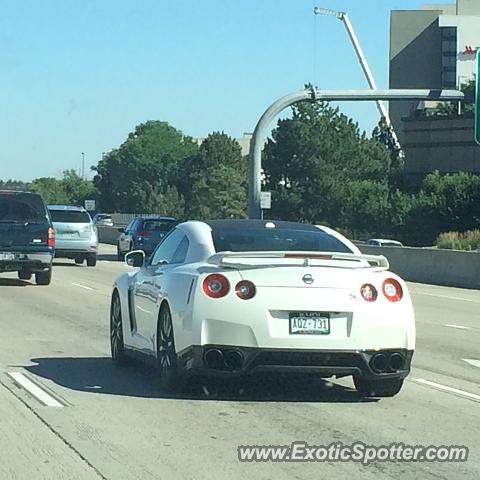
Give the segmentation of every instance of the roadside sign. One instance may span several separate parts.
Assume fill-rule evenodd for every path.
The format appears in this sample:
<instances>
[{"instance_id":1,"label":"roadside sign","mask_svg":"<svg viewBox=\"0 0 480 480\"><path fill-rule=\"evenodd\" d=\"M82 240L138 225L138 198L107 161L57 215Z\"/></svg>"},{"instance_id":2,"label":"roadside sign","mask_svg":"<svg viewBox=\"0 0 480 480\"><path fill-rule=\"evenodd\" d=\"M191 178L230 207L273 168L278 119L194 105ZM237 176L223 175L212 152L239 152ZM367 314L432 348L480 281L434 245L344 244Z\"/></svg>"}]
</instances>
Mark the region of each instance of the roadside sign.
<instances>
[{"instance_id":1,"label":"roadside sign","mask_svg":"<svg viewBox=\"0 0 480 480\"><path fill-rule=\"evenodd\" d=\"M84 204L84 208L88 211L95 211L96 205L96 204L95 200L85 200Z\"/></svg>"},{"instance_id":2,"label":"roadside sign","mask_svg":"<svg viewBox=\"0 0 480 480\"><path fill-rule=\"evenodd\" d=\"M475 110L475 140L480 146L480 49L477 49L477 63L476 86Z\"/></svg>"},{"instance_id":3,"label":"roadside sign","mask_svg":"<svg viewBox=\"0 0 480 480\"><path fill-rule=\"evenodd\" d=\"M267 192L260 192L260 203L261 209L271 209L271 192L269 191Z\"/></svg>"}]
</instances>

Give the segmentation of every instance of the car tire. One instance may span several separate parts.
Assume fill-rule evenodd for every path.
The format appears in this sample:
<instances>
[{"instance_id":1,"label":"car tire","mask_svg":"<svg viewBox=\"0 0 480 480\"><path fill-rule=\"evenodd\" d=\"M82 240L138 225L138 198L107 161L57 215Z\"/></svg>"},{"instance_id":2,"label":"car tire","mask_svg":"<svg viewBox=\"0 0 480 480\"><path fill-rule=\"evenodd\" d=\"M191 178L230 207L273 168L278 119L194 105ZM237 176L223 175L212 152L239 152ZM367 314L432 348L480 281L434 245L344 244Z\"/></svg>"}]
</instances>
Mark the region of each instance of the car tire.
<instances>
[{"instance_id":1,"label":"car tire","mask_svg":"<svg viewBox=\"0 0 480 480\"><path fill-rule=\"evenodd\" d=\"M97 263L97 258L96 254L92 254L87 257L87 266L90 267L95 267Z\"/></svg>"},{"instance_id":2,"label":"car tire","mask_svg":"<svg viewBox=\"0 0 480 480\"><path fill-rule=\"evenodd\" d=\"M75 264L83 264L84 260L83 258L79 257L77 258L75 258Z\"/></svg>"},{"instance_id":3,"label":"car tire","mask_svg":"<svg viewBox=\"0 0 480 480\"><path fill-rule=\"evenodd\" d=\"M366 380L358 377L354 377L354 383L358 393L364 397L392 397L399 393L403 385L403 379L394 378L396 379L374 380Z\"/></svg>"},{"instance_id":4,"label":"car tire","mask_svg":"<svg viewBox=\"0 0 480 480\"><path fill-rule=\"evenodd\" d=\"M128 364L128 358L125 352L123 333L123 323L120 297L117 291L115 291L112 296L110 315L110 334L111 356L114 364L119 367Z\"/></svg>"},{"instance_id":5,"label":"car tire","mask_svg":"<svg viewBox=\"0 0 480 480\"><path fill-rule=\"evenodd\" d=\"M125 257L125 254L120 250L120 246L121 245L117 244L117 260L120 261L124 261Z\"/></svg>"},{"instance_id":6,"label":"car tire","mask_svg":"<svg viewBox=\"0 0 480 480\"><path fill-rule=\"evenodd\" d=\"M160 310L157 329L157 360L160 373L160 377L159 384L161 389L168 392L172 392L181 389L183 382L180 374L179 376L178 359L175 346L173 326L171 312L167 304L163 304Z\"/></svg>"},{"instance_id":7,"label":"car tire","mask_svg":"<svg viewBox=\"0 0 480 480\"><path fill-rule=\"evenodd\" d=\"M52 273L52 269L51 265L48 269L40 272L35 273L35 280L37 285L41 285L45 286L50 284L51 283Z\"/></svg>"},{"instance_id":8,"label":"car tire","mask_svg":"<svg viewBox=\"0 0 480 480\"><path fill-rule=\"evenodd\" d=\"M30 271L23 270L19 270L21 271L18 271L18 279L26 281L31 280L32 274Z\"/></svg>"}]
</instances>

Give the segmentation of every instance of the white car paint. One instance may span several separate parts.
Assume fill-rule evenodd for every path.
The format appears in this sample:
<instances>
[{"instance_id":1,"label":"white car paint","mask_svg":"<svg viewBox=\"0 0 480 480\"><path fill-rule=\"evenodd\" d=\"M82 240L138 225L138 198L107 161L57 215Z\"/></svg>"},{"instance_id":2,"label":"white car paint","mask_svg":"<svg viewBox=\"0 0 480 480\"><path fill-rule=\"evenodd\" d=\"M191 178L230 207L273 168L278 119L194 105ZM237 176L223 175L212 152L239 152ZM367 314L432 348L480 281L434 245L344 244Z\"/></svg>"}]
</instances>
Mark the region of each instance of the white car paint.
<instances>
[{"instance_id":1,"label":"white car paint","mask_svg":"<svg viewBox=\"0 0 480 480\"><path fill-rule=\"evenodd\" d=\"M189 247L183 263L148 265L120 276L113 287L120 295L123 318L123 339L125 347L155 357L157 353L157 330L160 307L166 301L172 314L176 351L180 353L194 346L215 345L249 347L267 349L358 351L382 349L402 349L413 351L415 347L415 324L413 308L407 286L402 279L387 270L388 263L384 257L362 255L356 246L340 234L326 227L316 226L341 241L350 248L352 254L341 254L338 259L315 258L316 252L299 252L300 258L283 258L284 252L277 252L278 257L272 259L272 252L255 255L251 253L218 255L215 251L210 225L197 221L190 221L179 225L166 237L159 248L175 233L178 237L182 234L188 239ZM330 312L330 335L295 335L289 333L289 313L293 311L315 311ZM222 298L210 298L202 290L202 280L211 273L222 273L230 282L230 292ZM382 293L382 282L387 279L394 279L402 286L403 298L397 302L391 302ZM252 299L242 301L235 293L235 285L241 280L251 280L258 290ZM379 293L375 302L367 302L361 297L360 288L365 284L373 284ZM314 277L314 282L307 286L301 279L308 273ZM129 305L129 290L134 301ZM133 310L135 321L129 315ZM233 261L232 267L225 265Z\"/></svg>"}]
</instances>

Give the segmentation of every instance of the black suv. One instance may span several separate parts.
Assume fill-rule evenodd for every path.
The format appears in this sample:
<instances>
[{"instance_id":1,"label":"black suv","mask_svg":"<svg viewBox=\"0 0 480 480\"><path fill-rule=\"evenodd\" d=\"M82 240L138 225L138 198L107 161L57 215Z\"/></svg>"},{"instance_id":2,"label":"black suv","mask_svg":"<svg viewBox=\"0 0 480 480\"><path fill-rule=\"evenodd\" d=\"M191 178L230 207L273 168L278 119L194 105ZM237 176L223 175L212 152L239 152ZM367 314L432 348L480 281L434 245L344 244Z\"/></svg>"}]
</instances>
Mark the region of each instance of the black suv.
<instances>
[{"instance_id":1,"label":"black suv","mask_svg":"<svg viewBox=\"0 0 480 480\"><path fill-rule=\"evenodd\" d=\"M22 280L29 280L34 273L36 282L40 285L48 285L51 281L55 242L55 234L47 208L41 196L35 193L20 191L0 190L0 272L18 272L18 277Z\"/></svg>"}]
</instances>

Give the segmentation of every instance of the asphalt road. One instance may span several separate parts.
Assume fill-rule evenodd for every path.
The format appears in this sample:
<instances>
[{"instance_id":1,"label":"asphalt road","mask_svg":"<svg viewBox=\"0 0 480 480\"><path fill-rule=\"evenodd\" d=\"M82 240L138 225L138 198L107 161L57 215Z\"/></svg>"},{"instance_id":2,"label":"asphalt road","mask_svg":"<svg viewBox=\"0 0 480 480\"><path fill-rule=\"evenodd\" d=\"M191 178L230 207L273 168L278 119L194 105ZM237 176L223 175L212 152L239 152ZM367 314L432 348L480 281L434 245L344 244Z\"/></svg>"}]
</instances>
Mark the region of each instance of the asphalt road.
<instances>
[{"instance_id":1,"label":"asphalt road","mask_svg":"<svg viewBox=\"0 0 480 480\"><path fill-rule=\"evenodd\" d=\"M233 385L217 397L208 395L199 387L180 397L167 397L155 386L155 371L136 366L114 369L109 357L108 313L110 288L116 276L129 268L115 261L113 246L102 246L102 257L96 268L77 266L72 261L56 262L51 286L39 287L6 274L0 277L0 479L166 479L322 479L480 479L480 292L416 284L410 285L417 317L417 350L414 357L414 368L401 393L392 399L360 401L350 380L259 383L242 393ZM240 463L237 458L237 445L288 445L294 441L305 441L312 445L327 445L334 442L386 445L397 442L414 445L467 445L471 451L467 463L375 463L365 466L353 463ZM31 381L52 399L57 406L46 406L21 387L11 373Z\"/></svg>"}]
</instances>

